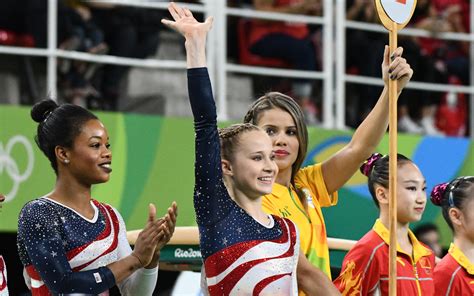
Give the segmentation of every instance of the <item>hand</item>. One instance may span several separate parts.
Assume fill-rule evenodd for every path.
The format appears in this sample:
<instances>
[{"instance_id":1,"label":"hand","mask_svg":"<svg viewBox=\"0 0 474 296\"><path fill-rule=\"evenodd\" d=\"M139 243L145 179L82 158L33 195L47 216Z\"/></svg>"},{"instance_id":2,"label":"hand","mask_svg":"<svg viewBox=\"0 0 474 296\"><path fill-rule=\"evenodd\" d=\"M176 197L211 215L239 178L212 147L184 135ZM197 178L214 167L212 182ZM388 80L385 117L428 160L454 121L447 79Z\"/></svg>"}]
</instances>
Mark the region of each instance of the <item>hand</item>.
<instances>
[{"instance_id":1,"label":"hand","mask_svg":"<svg viewBox=\"0 0 474 296\"><path fill-rule=\"evenodd\" d=\"M141 268L149 265L154 255L158 241L161 239L164 234L163 229L165 224L165 220L161 219L155 220L156 214L156 209L153 204L149 204L149 215L147 223L145 227L139 234L135 244L135 247L132 253L132 256L136 257L140 263Z\"/></svg>"},{"instance_id":2,"label":"hand","mask_svg":"<svg viewBox=\"0 0 474 296\"><path fill-rule=\"evenodd\" d=\"M168 10L173 17L174 21L163 19L161 21L163 24L176 31L186 38L186 40L196 38L205 40L207 34L212 27L213 19L212 17L208 17L204 23L198 22L188 8L183 8L179 6L173 2L171 2L168 7Z\"/></svg>"},{"instance_id":3,"label":"hand","mask_svg":"<svg viewBox=\"0 0 474 296\"><path fill-rule=\"evenodd\" d=\"M399 94L407 84L413 75L413 71L410 66L405 59L401 57L403 53L403 48L399 46L391 56L389 53L389 46L385 45L384 57L382 65L382 69L383 79L386 87L388 87L389 79L396 80L398 81L397 86L397 90Z\"/></svg>"},{"instance_id":4,"label":"hand","mask_svg":"<svg viewBox=\"0 0 474 296\"><path fill-rule=\"evenodd\" d=\"M160 254L161 249L168 243L174 232L176 223L177 211L177 205L175 201L168 209L168 212L161 220L165 221L161 227L161 230L163 234L157 243L155 251L153 257L151 261L145 268L150 269L157 267L159 262Z\"/></svg>"}]
</instances>

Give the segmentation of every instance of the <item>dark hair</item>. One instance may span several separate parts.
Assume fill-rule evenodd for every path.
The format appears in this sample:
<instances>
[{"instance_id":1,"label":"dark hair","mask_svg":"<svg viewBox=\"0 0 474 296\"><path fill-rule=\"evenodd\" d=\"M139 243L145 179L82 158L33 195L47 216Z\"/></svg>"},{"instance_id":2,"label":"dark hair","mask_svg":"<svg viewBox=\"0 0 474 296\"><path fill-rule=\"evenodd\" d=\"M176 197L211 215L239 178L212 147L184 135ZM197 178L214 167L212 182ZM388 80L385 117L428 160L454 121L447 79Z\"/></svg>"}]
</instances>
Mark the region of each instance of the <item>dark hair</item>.
<instances>
[{"instance_id":1,"label":"dark hair","mask_svg":"<svg viewBox=\"0 0 474 296\"><path fill-rule=\"evenodd\" d=\"M81 131L82 126L88 121L94 119L99 119L89 111L79 106L70 104L64 104L60 106L54 101L50 99L46 99L39 102L34 105L31 110L31 116L34 121L39 123L35 140L38 146L49 160L54 171L57 175L57 162L55 152L55 147L59 146L71 148L76 137Z\"/></svg>"},{"instance_id":2,"label":"dark hair","mask_svg":"<svg viewBox=\"0 0 474 296\"><path fill-rule=\"evenodd\" d=\"M379 184L385 188L388 188L389 184L389 156L387 155L383 156L378 153L373 153L372 156L368 158L360 168L361 173L368 177L368 187L372 197L377 207L379 207L379 203L376 197L375 190L375 184ZM413 162L408 158L401 154L397 154L397 165L408 162Z\"/></svg>"},{"instance_id":3,"label":"dark hair","mask_svg":"<svg viewBox=\"0 0 474 296\"><path fill-rule=\"evenodd\" d=\"M308 144L308 134L306 125L304 115L299 105L290 97L279 92L271 92L267 93L252 104L244 118L244 123L251 123L257 126L261 115L264 112L273 109L280 109L289 113L295 122L297 133L297 137L299 144L298 157L292 165L291 183L295 189L300 200L305 207L307 207L307 200L303 192L295 186L294 181L295 176L301 167L306 156Z\"/></svg>"},{"instance_id":4,"label":"dark hair","mask_svg":"<svg viewBox=\"0 0 474 296\"><path fill-rule=\"evenodd\" d=\"M445 220L451 229L454 231L453 225L451 220L449 216L449 209L454 207L459 209L464 212L466 205L470 198L474 197L474 176L463 176L455 179L448 183L442 183L435 186L434 187L431 193L430 198L433 204L442 208L442 213Z\"/></svg>"},{"instance_id":5,"label":"dark hair","mask_svg":"<svg viewBox=\"0 0 474 296\"><path fill-rule=\"evenodd\" d=\"M232 161L233 159L234 148L238 145L240 137L243 133L251 131L258 131L262 129L252 124L248 123L244 123L242 124L235 124L228 127L219 129L219 134L221 150L221 158L226 159Z\"/></svg>"},{"instance_id":6,"label":"dark hair","mask_svg":"<svg viewBox=\"0 0 474 296\"><path fill-rule=\"evenodd\" d=\"M434 231L438 233L439 233L439 229L435 224L431 223L425 223L417 226L413 231L414 235L418 238L423 235L430 232Z\"/></svg>"}]
</instances>

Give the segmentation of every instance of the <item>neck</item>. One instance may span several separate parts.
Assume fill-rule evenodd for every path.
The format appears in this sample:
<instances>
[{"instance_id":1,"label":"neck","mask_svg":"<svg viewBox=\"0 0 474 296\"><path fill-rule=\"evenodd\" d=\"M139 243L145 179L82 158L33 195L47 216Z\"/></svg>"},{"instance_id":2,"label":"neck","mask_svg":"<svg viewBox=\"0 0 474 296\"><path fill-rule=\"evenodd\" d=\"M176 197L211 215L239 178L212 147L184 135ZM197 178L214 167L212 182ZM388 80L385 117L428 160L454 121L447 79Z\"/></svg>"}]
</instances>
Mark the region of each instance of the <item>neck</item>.
<instances>
[{"instance_id":1,"label":"neck","mask_svg":"<svg viewBox=\"0 0 474 296\"><path fill-rule=\"evenodd\" d=\"M397 237L397 241L399 245L403 246L408 244L411 245L411 243L408 236L409 223L402 223L398 221L397 222L396 227ZM388 211L382 211L381 209L380 217L379 217L383 225L389 230L389 218Z\"/></svg>"},{"instance_id":2,"label":"neck","mask_svg":"<svg viewBox=\"0 0 474 296\"><path fill-rule=\"evenodd\" d=\"M93 216L93 209L90 204L91 198L91 187L80 183L76 180L71 178L64 177L62 178L58 176L55 187L53 191L48 197L60 203L73 209L81 214L86 217Z\"/></svg>"},{"instance_id":3,"label":"neck","mask_svg":"<svg viewBox=\"0 0 474 296\"><path fill-rule=\"evenodd\" d=\"M236 202L238 206L244 210L253 218L263 224L268 224L268 216L262 209L261 196L252 198L250 198L245 194L241 191L235 189L230 189L228 185L228 192L232 199Z\"/></svg>"},{"instance_id":4,"label":"neck","mask_svg":"<svg viewBox=\"0 0 474 296\"><path fill-rule=\"evenodd\" d=\"M454 244L458 247L469 260L473 265L474 263L474 242L460 236L455 236L454 240Z\"/></svg>"},{"instance_id":5,"label":"neck","mask_svg":"<svg viewBox=\"0 0 474 296\"><path fill-rule=\"evenodd\" d=\"M277 175L275 182L286 187L289 187L291 182L292 167L291 166L284 170L280 170Z\"/></svg>"}]
</instances>

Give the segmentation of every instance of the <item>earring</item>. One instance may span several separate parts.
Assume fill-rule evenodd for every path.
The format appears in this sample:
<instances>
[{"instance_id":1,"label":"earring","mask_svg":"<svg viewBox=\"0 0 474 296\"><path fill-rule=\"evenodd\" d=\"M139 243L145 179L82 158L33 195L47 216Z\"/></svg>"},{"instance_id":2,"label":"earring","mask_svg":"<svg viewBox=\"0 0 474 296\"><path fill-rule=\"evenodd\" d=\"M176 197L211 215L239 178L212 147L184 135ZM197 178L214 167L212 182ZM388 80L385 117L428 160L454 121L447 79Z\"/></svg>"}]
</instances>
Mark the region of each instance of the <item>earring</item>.
<instances>
[{"instance_id":1,"label":"earring","mask_svg":"<svg viewBox=\"0 0 474 296\"><path fill-rule=\"evenodd\" d=\"M69 162L68 158L67 160L66 158L64 161L65 164L68 164Z\"/></svg>"}]
</instances>

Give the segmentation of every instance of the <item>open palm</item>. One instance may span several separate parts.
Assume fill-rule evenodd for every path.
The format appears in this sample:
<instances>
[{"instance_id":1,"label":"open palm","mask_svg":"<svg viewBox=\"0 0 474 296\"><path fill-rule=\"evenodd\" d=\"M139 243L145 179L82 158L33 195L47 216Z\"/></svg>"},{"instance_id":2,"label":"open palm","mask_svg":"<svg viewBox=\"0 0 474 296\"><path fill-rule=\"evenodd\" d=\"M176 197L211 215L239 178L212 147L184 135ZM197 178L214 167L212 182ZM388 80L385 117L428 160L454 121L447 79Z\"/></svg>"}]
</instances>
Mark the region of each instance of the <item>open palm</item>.
<instances>
[{"instance_id":1,"label":"open palm","mask_svg":"<svg viewBox=\"0 0 474 296\"><path fill-rule=\"evenodd\" d=\"M201 23L196 20L190 10L186 8L183 8L172 2L171 2L168 9L172 16L174 21L162 19L163 24L178 32L186 38L190 37L194 37L196 35L207 35L207 32L212 28L213 17L208 17L205 22Z\"/></svg>"}]
</instances>

